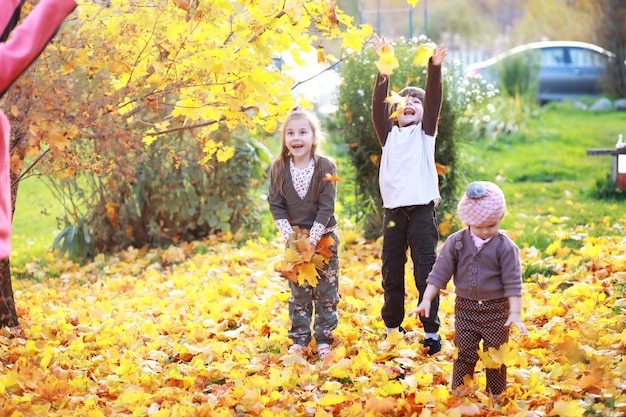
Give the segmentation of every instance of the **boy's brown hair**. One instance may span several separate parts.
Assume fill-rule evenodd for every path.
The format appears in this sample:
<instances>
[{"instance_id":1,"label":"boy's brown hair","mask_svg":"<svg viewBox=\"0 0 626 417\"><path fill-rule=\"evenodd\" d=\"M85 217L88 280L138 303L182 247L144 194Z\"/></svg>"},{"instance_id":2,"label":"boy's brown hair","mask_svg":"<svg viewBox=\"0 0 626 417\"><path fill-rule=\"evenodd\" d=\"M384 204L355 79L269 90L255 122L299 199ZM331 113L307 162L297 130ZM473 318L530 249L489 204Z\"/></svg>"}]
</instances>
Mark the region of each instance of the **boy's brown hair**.
<instances>
[{"instance_id":1,"label":"boy's brown hair","mask_svg":"<svg viewBox=\"0 0 626 417\"><path fill-rule=\"evenodd\" d=\"M417 98L421 101L423 102L425 95L425 90L421 88L413 86L408 86L404 88L398 93L398 94L403 97L412 97Z\"/></svg>"}]
</instances>

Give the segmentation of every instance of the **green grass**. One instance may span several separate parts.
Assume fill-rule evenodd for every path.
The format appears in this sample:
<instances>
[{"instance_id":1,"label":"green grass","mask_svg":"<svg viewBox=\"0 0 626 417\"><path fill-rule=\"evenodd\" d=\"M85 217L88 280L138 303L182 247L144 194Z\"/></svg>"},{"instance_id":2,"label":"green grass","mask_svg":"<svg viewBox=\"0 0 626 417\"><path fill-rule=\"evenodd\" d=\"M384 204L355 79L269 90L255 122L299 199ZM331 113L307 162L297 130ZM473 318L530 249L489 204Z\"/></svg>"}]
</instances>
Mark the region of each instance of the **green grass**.
<instances>
[{"instance_id":1,"label":"green grass","mask_svg":"<svg viewBox=\"0 0 626 417\"><path fill-rule=\"evenodd\" d=\"M586 225L586 232L595 235L623 233L623 215L626 204L624 199L596 199L593 194L598 181L605 182L610 169L610 156L587 156L586 151L591 148L613 148L619 133L626 133L626 112L596 113L578 110L566 105L558 105L541 109L538 117L527 118L520 132L490 142L480 141L463 144L463 153L470 171L467 175L468 180L487 180L499 183L506 195L509 214L502 223L502 227L513 231L518 244L525 244L543 249L553 240L556 226L574 231L578 225Z\"/></svg>"},{"instance_id":2,"label":"green grass","mask_svg":"<svg viewBox=\"0 0 626 417\"><path fill-rule=\"evenodd\" d=\"M43 257L44 253L50 249L55 236L58 231L56 218L64 213L60 202L56 201L48 187L38 177L29 177L21 182L19 186L13 221L13 227L11 239L12 249L11 262L12 266L19 266L30 260L34 260Z\"/></svg>"}]
</instances>

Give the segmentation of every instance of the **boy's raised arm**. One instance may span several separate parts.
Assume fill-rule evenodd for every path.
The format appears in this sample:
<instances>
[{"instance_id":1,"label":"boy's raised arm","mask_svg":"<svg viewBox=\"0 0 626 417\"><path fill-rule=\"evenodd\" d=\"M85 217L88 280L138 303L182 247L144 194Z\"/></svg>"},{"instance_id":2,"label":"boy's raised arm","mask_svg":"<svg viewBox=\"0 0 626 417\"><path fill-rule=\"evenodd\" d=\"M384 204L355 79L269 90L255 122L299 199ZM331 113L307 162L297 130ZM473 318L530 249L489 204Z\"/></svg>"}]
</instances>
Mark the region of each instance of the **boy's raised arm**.
<instances>
[{"instance_id":1,"label":"boy's raised arm","mask_svg":"<svg viewBox=\"0 0 626 417\"><path fill-rule=\"evenodd\" d=\"M390 129L388 114L389 116L388 104L385 100L388 94L389 86L389 75L378 72L376 80L373 89L371 106L372 112L371 116L375 131L380 144L384 146L386 141L387 135ZM373 45L374 49L379 58L382 48L392 48L388 41L383 37L374 36Z\"/></svg>"},{"instance_id":2,"label":"boy's raised arm","mask_svg":"<svg viewBox=\"0 0 626 417\"><path fill-rule=\"evenodd\" d=\"M425 91L423 125L423 129L425 133L431 136L435 136L442 103L443 93L442 65L446 58L447 54L447 49L445 45L438 45L435 49L428 65L428 71L426 80Z\"/></svg>"}]
</instances>

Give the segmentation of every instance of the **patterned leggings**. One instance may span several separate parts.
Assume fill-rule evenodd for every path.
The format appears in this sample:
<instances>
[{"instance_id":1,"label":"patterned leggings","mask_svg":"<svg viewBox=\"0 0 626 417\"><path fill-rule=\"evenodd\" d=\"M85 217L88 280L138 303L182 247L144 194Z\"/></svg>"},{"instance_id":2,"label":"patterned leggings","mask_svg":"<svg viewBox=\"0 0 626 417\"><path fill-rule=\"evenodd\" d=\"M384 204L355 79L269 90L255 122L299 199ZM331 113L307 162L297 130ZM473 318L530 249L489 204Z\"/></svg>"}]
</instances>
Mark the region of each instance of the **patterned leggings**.
<instances>
[{"instance_id":1,"label":"patterned leggings","mask_svg":"<svg viewBox=\"0 0 626 417\"><path fill-rule=\"evenodd\" d=\"M452 388L454 389L464 384L465 375L473 376L478 357L479 342L483 339L483 348L485 352L489 347L498 348L509 341L509 327L504 326L509 315L509 302L507 297L494 300L480 301L462 298L457 296L455 304L455 333L454 342L458 350L458 357L454 363L453 369ZM502 365L499 369L486 368L486 379L487 391L496 396L506 389L506 379L507 373L506 366Z\"/></svg>"},{"instance_id":2,"label":"patterned leggings","mask_svg":"<svg viewBox=\"0 0 626 417\"><path fill-rule=\"evenodd\" d=\"M289 280L291 295L288 301L291 327L287 334L294 344L305 346L312 341L311 328L313 322L314 334L317 344L333 344L332 334L338 323L337 307L339 299L338 288L339 284L338 280L339 266L338 251L339 239L335 232L331 234L335 242L330 248L333 254L329 260L329 264L324 267L320 274L318 283L316 287L312 287L306 283L301 286Z\"/></svg>"}]
</instances>

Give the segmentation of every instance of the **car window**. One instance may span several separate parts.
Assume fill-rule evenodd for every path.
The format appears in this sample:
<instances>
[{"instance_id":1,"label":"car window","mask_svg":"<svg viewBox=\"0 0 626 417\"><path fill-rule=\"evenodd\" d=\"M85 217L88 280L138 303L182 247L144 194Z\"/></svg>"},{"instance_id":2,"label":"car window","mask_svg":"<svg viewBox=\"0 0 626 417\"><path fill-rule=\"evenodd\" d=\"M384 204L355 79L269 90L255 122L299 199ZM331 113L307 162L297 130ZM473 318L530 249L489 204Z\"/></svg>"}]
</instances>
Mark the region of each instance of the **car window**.
<instances>
[{"instance_id":1,"label":"car window","mask_svg":"<svg viewBox=\"0 0 626 417\"><path fill-rule=\"evenodd\" d=\"M543 48L541 51L541 66L560 66L564 65L564 52L563 48L559 47L552 47L548 48Z\"/></svg>"},{"instance_id":2,"label":"car window","mask_svg":"<svg viewBox=\"0 0 626 417\"><path fill-rule=\"evenodd\" d=\"M577 66L594 67L606 67L607 63L607 57L602 54L591 50L580 48L569 48L569 53L572 64Z\"/></svg>"}]
</instances>

